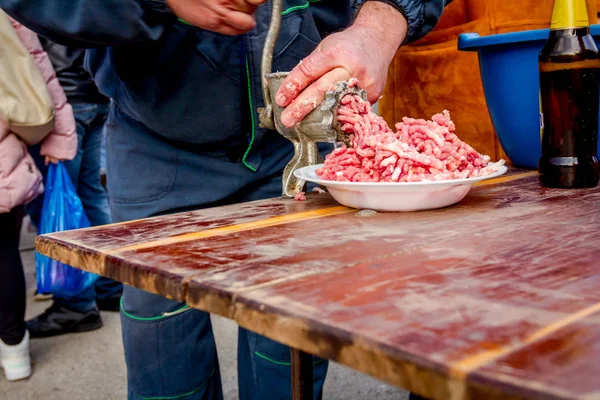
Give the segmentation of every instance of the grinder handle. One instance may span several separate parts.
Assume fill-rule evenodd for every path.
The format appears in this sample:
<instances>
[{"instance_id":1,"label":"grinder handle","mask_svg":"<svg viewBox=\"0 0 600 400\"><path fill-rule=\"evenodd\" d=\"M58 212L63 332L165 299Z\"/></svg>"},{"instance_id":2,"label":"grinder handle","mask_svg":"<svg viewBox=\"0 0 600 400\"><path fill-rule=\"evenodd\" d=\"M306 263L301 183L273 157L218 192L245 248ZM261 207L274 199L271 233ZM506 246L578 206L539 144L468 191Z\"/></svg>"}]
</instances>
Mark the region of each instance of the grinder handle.
<instances>
[{"instance_id":1,"label":"grinder handle","mask_svg":"<svg viewBox=\"0 0 600 400\"><path fill-rule=\"evenodd\" d=\"M272 73L272 66L274 47L279 34L281 22L282 2L284 0L272 0L271 5L271 18L269 30L268 30L264 45L261 63L261 77L263 97L265 104L265 108L261 113L266 113L261 116L261 122L268 122L272 127L268 127L272 129L274 128L273 118L273 106L268 83L265 75Z\"/></svg>"}]
</instances>

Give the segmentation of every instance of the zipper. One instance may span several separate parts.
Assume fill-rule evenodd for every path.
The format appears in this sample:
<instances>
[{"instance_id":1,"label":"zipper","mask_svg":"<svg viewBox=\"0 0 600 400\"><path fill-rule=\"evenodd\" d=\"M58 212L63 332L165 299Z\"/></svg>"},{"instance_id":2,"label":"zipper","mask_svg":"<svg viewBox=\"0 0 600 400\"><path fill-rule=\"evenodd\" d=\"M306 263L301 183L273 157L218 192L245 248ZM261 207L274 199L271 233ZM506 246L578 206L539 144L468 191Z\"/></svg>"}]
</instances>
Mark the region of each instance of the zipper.
<instances>
[{"instance_id":1,"label":"zipper","mask_svg":"<svg viewBox=\"0 0 600 400\"><path fill-rule=\"evenodd\" d=\"M247 88L247 96L250 118L251 125L250 130L250 136L248 146L242 158L243 165L255 173L257 170L252 166L248 163L247 159L252 149L255 139L256 132L255 128L254 105L252 95L252 87L248 57L246 51L245 44L245 40L242 39L243 62L244 64Z\"/></svg>"}]
</instances>

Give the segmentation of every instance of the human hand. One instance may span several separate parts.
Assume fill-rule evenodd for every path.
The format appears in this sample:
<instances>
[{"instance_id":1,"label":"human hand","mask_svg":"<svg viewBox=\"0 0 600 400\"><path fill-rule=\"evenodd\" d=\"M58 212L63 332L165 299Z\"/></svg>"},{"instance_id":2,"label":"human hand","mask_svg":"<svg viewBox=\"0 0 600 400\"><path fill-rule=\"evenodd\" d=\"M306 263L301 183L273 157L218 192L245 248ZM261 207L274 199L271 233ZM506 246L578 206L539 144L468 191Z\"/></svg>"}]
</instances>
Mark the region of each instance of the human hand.
<instances>
[{"instance_id":1,"label":"human hand","mask_svg":"<svg viewBox=\"0 0 600 400\"><path fill-rule=\"evenodd\" d=\"M192 25L211 31L227 35L239 35L247 32L253 28L256 24L254 14L258 6L266 2L266 0L167 0L167 4L170 8L179 18Z\"/></svg>"},{"instance_id":2,"label":"human hand","mask_svg":"<svg viewBox=\"0 0 600 400\"><path fill-rule=\"evenodd\" d=\"M45 165L47 166L51 163L56 164L60 161L63 161L51 156L45 156Z\"/></svg>"},{"instance_id":3,"label":"human hand","mask_svg":"<svg viewBox=\"0 0 600 400\"><path fill-rule=\"evenodd\" d=\"M334 87L336 82L348 80L353 77L358 78L361 89L366 89L370 103L375 103L383 91L389 66L397 50L406 37L407 25L405 17L391 6L381 2L368 2L361 9L354 24L344 31L326 37L314 51L294 68L278 90L275 100L278 105L286 108L281 116L281 122L287 127L292 127L323 102L326 92Z\"/></svg>"}]
</instances>

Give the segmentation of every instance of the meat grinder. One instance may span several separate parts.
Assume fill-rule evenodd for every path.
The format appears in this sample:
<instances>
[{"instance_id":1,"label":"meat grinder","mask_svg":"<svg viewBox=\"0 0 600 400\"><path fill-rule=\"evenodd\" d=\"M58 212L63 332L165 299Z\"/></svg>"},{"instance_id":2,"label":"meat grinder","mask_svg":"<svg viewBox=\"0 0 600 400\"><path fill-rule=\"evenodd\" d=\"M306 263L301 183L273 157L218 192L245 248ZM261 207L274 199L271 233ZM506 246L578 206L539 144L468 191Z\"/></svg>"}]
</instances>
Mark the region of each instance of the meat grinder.
<instances>
[{"instance_id":1,"label":"meat grinder","mask_svg":"<svg viewBox=\"0 0 600 400\"><path fill-rule=\"evenodd\" d=\"M274 47L280 30L282 6L282 0L272 0L271 20L263 50L261 65L262 88L265 107L258 109L260 122L260 126L267 129L273 129L292 142L294 149L293 157L286 167L283 173L282 192L283 197L293 197L298 193L304 190L306 182L294 176L294 172L303 167L319 164L323 161L318 150L317 143L337 143L342 142L349 145L347 136L341 131L341 125L337 120L337 112L342 98L347 94L359 95L366 100L367 96L365 91L360 89L356 86L350 87L346 81L337 82L333 88L327 92L323 103L292 128L288 128L283 125L280 118L284 108L280 106L274 101L276 94L289 72L272 72L272 66Z\"/></svg>"}]
</instances>

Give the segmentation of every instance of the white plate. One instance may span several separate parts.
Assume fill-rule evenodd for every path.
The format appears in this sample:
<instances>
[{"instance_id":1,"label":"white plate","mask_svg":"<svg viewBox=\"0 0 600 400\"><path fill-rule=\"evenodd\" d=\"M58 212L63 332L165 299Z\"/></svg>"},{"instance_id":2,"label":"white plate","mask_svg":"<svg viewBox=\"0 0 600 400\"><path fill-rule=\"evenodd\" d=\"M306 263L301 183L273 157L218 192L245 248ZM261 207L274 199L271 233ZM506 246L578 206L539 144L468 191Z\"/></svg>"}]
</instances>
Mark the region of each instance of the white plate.
<instances>
[{"instance_id":1,"label":"white plate","mask_svg":"<svg viewBox=\"0 0 600 400\"><path fill-rule=\"evenodd\" d=\"M335 200L341 204L352 208L394 212L428 210L446 207L458 203L467 195L474 183L497 177L507 173L507 167L499 163L497 171L484 177L438 181L404 182L342 182L325 180L316 175L316 170L323 167L323 164L301 168L293 173L297 178L326 187Z\"/></svg>"}]
</instances>

